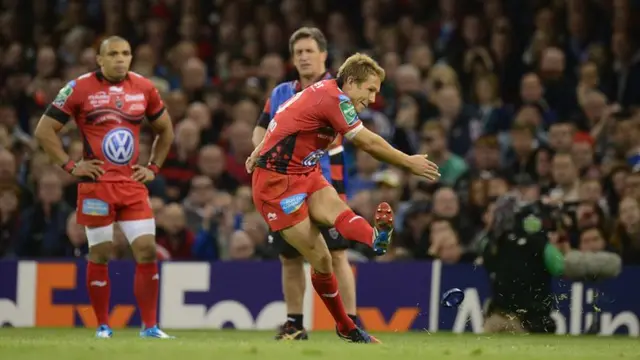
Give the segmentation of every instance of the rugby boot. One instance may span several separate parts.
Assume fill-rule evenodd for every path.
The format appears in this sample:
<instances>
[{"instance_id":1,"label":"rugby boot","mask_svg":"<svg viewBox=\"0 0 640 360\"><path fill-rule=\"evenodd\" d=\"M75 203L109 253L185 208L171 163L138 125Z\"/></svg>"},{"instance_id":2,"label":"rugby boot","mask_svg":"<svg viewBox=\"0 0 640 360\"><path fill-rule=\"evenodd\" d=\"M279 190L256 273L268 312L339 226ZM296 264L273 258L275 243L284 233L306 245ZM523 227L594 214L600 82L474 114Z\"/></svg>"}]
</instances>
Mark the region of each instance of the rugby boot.
<instances>
[{"instance_id":1,"label":"rugby boot","mask_svg":"<svg viewBox=\"0 0 640 360\"><path fill-rule=\"evenodd\" d=\"M157 325L152 327L141 330L140 334L139 334L141 338L155 338L168 339L172 339L176 337L170 336L168 335L158 328L158 326Z\"/></svg>"},{"instance_id":2,"label":"rugby boot","mask_svg":"<svg viewBox=\"0 0 640 360\"><path fill-rule=\"evenodd\" d=\"M100 325L96 331L96 338L110 338L113 336L113 332L109 326L107 325Z\"/></svg>"},{"instance_id":3,"label":"rugby boot","mask_svg":"<svg viewBox=\"0 0 640 360\"><path fill-rule=\"evenodd\" d=\"M365 331L358 327L350 331L346 334L341 333L336 326L336 333L340 339L344 340L351 343L361 343L378 344L383 343L375 337L369 334Z\"/></svg>"},{"instance_id":4,"label":"rugby boot","mask_svg":"<svg viewBox=\"0 0 640 360\"><path fill-rule=\"evenodd\" d=\"M275 340L308 340L308 334L304 328L300 329L296 328L291 322L286 322L280 327L279 332L275 337Z\"/></svg>"},{"instance_id":5,"label":"rugby boot","mask_svg":"<svg viewBox=\"0 0 640 360\"><path fill-rule=\"evenodd\" d=\"M393 225L394 221L393 217L394 215L391 207L387 202L382 202L377 207L374 220L374 232L373 249L376 255L384 255L387 251L391 241L391 237L394 229Z\"/></svg>"}]
</instances>

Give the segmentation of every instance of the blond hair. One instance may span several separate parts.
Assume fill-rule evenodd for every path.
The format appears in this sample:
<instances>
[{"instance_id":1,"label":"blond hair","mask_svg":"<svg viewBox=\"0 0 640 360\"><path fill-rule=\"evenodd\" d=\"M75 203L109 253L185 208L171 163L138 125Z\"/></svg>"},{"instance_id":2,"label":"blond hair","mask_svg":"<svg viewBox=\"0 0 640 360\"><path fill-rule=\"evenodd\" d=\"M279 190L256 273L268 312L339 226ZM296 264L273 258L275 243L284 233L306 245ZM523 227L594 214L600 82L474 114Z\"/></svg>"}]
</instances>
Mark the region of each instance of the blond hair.
<instances>
[{"instance_id":1,"label":"blond hair","mask_svg":"<svg viewBox=\"0 0 640 360\"><path fill-rule=\"evenodd\" d=\"M340 67L338 71L337 78L343 82L347 82L348 78L352 78L358 85L368 80L369 76L373 75L378 77L382 82L385 77L385 72L383 68L379 66L377 62L366 54L357 53L346 59L346 60Z\"/></svg>"}]
</instances>

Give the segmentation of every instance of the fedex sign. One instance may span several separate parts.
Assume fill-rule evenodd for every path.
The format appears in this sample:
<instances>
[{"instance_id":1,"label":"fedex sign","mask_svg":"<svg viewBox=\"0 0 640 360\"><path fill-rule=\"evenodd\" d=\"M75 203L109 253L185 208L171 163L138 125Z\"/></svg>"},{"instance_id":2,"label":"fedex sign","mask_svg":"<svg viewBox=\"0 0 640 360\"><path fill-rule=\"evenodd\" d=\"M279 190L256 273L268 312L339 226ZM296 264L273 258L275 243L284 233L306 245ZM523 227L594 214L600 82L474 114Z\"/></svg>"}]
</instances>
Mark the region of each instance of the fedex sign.
<instances>
[{"instance_id":1,"label":"fedex sign","mask_svg":"<svg viewBox=\"0 0 640 360\"><path fill-rule=\"evenodd\" d=\"M221 328L230 325L238 329L274 329L282 322L286 315L286 307L281 298L267 295L276 295L274 291L263 292L262 286L280 286L273 282L273 275L270 280L262 278L265 274L255 274L263 281L271 281L271 284L263 284L257 287L240 279L234 280L233 272L226 273L212 274L210 264L205 262L191 263L168 262L163 264L161 280L161 290L160 317L163 328ZM236 287L240 293L232 298L229 293L234 291L229 287ZM253 298L240 301L243 292ZM204 298L216 298L214 303L208 306L211 301ZM245 306L246 301L251 302L249 307ZM256 306L252 307L254 300ZM203 300L198 301L198 297ZM253 313L250 308L254 309Z\"/></svg>"},{"instance_id":2,"label":"fedex sign","mask_svg":"<svg viewBox=\"0 0 640 360\"><path fill-rule=\"evenodd\" d=\"M84 271L79 272L76 263L38 263L31 261L24 261L11 263L0 263L0 267L3 277L0 281L2 291L0 295L0 324L6 323L18 327L70 327L80 325L90 327L97 327L97 321L89 304L84 284ZM134 317L135 309L133 304L119 304L112 307L110 315L110 322L115 328L129 326ZM9 290L12 286L15 290L15 297L6 296L3 292ZM8 273L15 274L13 285L8 283L11 279L4 276Z\"/></svg>"},{"instance_id":3,"label":"fedex sign","mask_svg":"<svg viewBox=\"0 0 640 360\"><path fill-rule=\"evenodd\" d=\"M445 330L483 332L483 305L490 293L485 270L464 265L447 266L437 262L361 264L354 268L357 284L358 314L364 327L372 331ZM286 308L282 299L280 266L278 262L164 262L160 269L161 282L159 312L161 325L167 328L202 328L275 329L286 317ZM85 262L0 261L0 323L23 327L46 327L97 326L90 304L85 285ZM626 268L618 279L600 284L554 282L554 291L558 295L560 311L553 314L559 334L580 334L591 325L596 318L600 319L601 334L625 333L637 337L640 331L640 289L626 286L640 277L640 268ZM110 265L111 297L110 324L115 327L140 326L133 293L134 264L130 262L114 262ZM313 330L332 330L335 324L319 297L315 294L308 278L304 307L306 327ZM458 309L443 309L439 303L440 294L453 287L463 288L466 299Z\"/></svg>"},{"instance_id":4,"label":"fedex sign","mask_svg":"<svg viewBox=\"0 0 640 360\"><path fill-rule=\"evenodd\" d=\"M253 268L251 263L195 263L165 262L162 268L160 318L163 328L217 328L232 327L238 329L249 329L268 330L277 328L286 317L286 306L282 298L279 263L261 263L259 271ZM420 313L420 308L416 306L397 307L393 304L389 304L388 309L393 310L384 312L377 306L363 306L358 308L358 314L365 328L375 331L406 331L410 329ZM304 307L306 327L315 330L334 330L335 323L319 297L313 290L310 281L310 270L307 265L307 283ZM215 268L221 264L226 268L223 272ZM372 299L381 298L377 296Z\"/></svg>"}]
</instances>

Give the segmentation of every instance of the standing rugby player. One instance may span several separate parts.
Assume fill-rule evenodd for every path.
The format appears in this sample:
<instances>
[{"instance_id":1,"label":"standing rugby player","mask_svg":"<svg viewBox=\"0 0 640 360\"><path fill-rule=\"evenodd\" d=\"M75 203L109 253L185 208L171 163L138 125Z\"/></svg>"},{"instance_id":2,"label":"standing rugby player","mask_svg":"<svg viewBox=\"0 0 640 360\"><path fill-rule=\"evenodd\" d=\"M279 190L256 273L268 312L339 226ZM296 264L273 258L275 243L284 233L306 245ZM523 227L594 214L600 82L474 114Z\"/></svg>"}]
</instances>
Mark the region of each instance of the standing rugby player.
<instances>
[{"instance_id":1,"label":"standing rugby player","mask_svg":"<svg viewBox=\"0 0 640 360\"><path fill-rule=\"evenodd\" d=\"M147 190L144 183L154 179L166 157L174 137L171 120L157 91L150 81L138 74L129 71L132 55L130 44L121 37L110 37L102 42L97 60L101 70L85 74L67 84L60 92L41 118L35 132L36 138L53 161L71 174L79 178L77 208L77 222L85 226L89 247L86 283L91 303L99 325L95 336L109 339L113 333L108 323L110 294L110 281L107 264L111 253L114 229L112 223L117 222L131 245L137 263L134 284L134 290L143 323L140 337L171 338L157 327L157 310L159 279L156 259L155 224ZM65 151L57 134L72 117L78 126L83 142L83 159L76 164ZM140 127L146 117L157 136L149 163L144 166L138 165Z\"/></svg>"},{"instance_id":2,"label":"standing rugby player","mask_svg":"<svg viewBox=\"0 0 640 360\"><path fill-rule=\"evenodd\" d=\"M317 81L330 79L331 75L327 70L325 65L327 57L327 41L320 29L304 27L297 30L289 39L289 46L293 61L299 75L299 80L285 82L274 88L266 102L262 113L254 130L253 139L254 146L258 145L264 137L269 123L280 106L293 96ZM306 285L306 278L304 270L304 259L296 249L284 240L278 231L270 234L279 253L282 266L282 279L283 293L287 308L287 319L276 336L276 340L308 340L308 335L303 325L303 304ZM352 320L356 323L356 308L355 279L346 254L349 244L334 228L320 227L321 232L331 253L333 265L346 310ZM320 159L320 166L325 177L334 187L342 199L346 201L344 177L344 157L342 144L339 139Z\"/></svg>"},{"instance_id":3,"label":"standing rugby player","mask_svg":"<svg viewBox=\"0 0 640 360\"><path fill-rule=\"evenodd\" d=\"M252 183L254 204L273 232L279 231L284 239L301 253L313 268L312 281L314 288L336 321L338 335L345 340L358 343L380 343L377 339L360 329L346 314L332 266L331 255L316 223L335 228L344 238L369 245L379 256L387 252L393 230L393 211L387 203L378 204L375 215L375 227L353 212L323 176L318 165L319 159L338 135L342 135L379 160L405 169L432 182L440 177L437 166L424 155L408 155L394 148L378 135L365 128L357 115L374 101L385 75L384 71L370 56L355 54L347 59L340 68L336 80L326 80L318 82L301 91L279 107L267 130L267 134L248 159L246 165L248 172L253 172Z\"/></svg>"}]
</instances>

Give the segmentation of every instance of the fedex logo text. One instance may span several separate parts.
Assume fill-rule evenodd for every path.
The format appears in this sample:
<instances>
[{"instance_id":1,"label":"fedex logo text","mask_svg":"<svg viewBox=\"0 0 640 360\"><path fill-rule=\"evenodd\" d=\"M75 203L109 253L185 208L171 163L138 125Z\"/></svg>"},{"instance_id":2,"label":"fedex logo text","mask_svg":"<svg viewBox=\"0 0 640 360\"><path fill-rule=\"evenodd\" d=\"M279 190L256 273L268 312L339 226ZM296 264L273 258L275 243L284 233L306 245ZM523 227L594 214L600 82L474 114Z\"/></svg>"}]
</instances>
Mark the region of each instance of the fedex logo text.
<instances>
[{"instance_id":1,"label":"fedex logo text","mask_svg":"<svg viewBox=\"0 0 640 360\"><path fill-rule=\"evenodd\" d=\"M190 292L210 293L219 291L215 286L215 279L211 290L211 267L209 263L189 263L172 262L163 264L161 283L161 293L160 318L162 326L168 328L221 328L230 323L235 329L274 329L282 322L286 315L286 307L283 301L273 301L263 307L255 317L245 305L235 300L226 300L218 301L211 307L201 304L187 304L185 300L186 294ZM249 284L239 282L238 287L249 286Z\"/></svg>"},{"instance_id":2,"label":"fedex logo text","mask_svg":"<svg viewBox=\"0 0 640 360\"><path fill-rule=\"evenodd\" d=\"M97 327L97 321L85 294L86 304L77 301L77 297L72 296L75 300L68 303L57 301L61 294L68 291L74 292L78 291L87 294L84 283L78 284L78 267L76 263L38 263L29 261L17 263L17 280L16 299L15 303L7 299L0 299L0 323L8 323L17 327L73 327L77 325L76 314L80 321L80 325L91 327ZM119 328L128 326L135 312L135 307L131 305L117 305L112 308L109 321L112 327Z\"/></svg>"}]
</instances>

